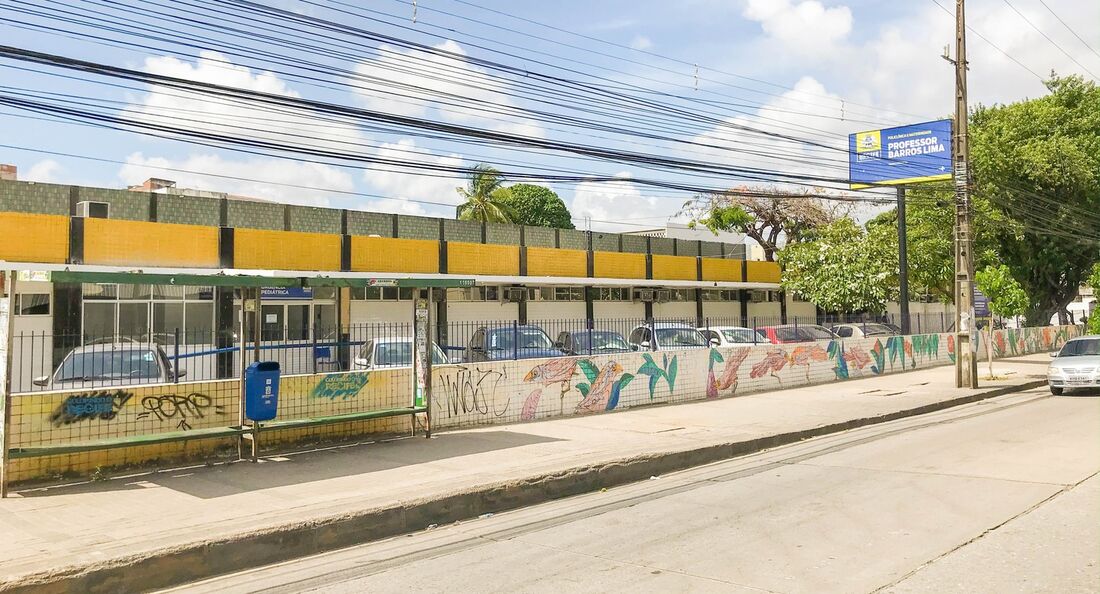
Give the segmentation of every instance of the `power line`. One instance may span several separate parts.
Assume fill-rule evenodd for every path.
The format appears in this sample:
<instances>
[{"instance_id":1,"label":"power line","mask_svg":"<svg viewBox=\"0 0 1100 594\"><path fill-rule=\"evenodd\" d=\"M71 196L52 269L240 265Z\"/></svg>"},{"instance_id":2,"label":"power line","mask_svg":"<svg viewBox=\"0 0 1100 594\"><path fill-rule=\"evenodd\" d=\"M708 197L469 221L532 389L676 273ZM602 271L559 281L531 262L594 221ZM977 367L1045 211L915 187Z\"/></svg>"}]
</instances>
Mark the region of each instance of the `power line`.
<instances>
[{"instance_id":1,"label":"power line","mask_svg":"<svg viewBox=\"0 0 1100 594\"><path fill-rule=\"evenodd\" d=\"M1098 57L1100 57L1100 52L1095 49L1072 28L1052 9L1048 6L1044 0L1038 0L1055 18L1087 48L1091 51Z\"/></svg>"},{"instance_id":2,"label":"power line","mask_svg":"<svg viewBox=\"0 0 1100 594\"><path fill-rule=\"evenodd\" d=\"M987 44L996 50L1044 83L1047 81L1040 75L998 46L971 26L966 25L966 29L981 39ZM954 12L944 6L937 0L929 0L933 3L947 14L954 18Z\"/></svg>"},{"instance_id":3,"label":"power line","mask_svg":"<svg viewBox=\"0 0 1100 594\"><path fill-rule=\"evenodd\" d=\"M1008 0L1003 0L1006 5L1010 8L1033 29L1041 35L1056 48L1060 51L1087 73L1095 79L1100 80L1100 77L1098 77L1057 43L1029 19Z\"/></svg>"}]
</instances>

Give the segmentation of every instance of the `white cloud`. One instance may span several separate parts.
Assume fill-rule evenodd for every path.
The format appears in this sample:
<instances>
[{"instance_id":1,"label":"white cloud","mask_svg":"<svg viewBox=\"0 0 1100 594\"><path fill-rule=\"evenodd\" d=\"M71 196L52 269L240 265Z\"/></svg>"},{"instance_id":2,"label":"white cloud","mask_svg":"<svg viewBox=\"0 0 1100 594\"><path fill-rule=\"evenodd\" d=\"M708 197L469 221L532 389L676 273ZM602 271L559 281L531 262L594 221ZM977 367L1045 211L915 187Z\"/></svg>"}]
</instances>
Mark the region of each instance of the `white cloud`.
<instances>
[{"instance_id":1,"label":"white cloud","mask_svg":"<svg viewBox=\"0 0 1100 594\"><path fill-rule=\"evenodd\" d=\"M177 182L178 187L213 191L283 202L316 206L328 206L331 199L340 195L327 190L346 192L355 190L352 175L335 167L312 163L266 158L256 158L240 160L228 160L217 154L199 154L176 160L159 157L146 157L139 152L129 156L119 172L119 178L125 185L136 185L151 177L166 178ZM271 184L290 184L320 189L310 189L280 186ZM248 181L231 177L261 180L268 183Z\"/></svg>"},{"instance_id":2,"label":"white cloud","mask_svg":"<svg viewBox=\"0 0 1100 594\"><path fill-rule=\"evenodd\" d=\"M47 159L38 162L33 165L23 174L19 177L28 181L32 181L44 183L48 183L57 181L55 176L63 167L56 161L51 159Z\"/></svg>"},{"instance_id":3,"label":"white cloud","mask_svg":"<svg viewBox=\"0 0 1100 594\"><path fill-rule=\"evenodd\" d=\"M742 15L751 20L759 22L764 32L790 49L803 53L818 53L829 46L846 38L852 29L853 17L850 9L846 6L826 7L818 0L804 0L800 2L789 0L749 0Z\"/></svg>"},{"instance_id":4,"label":"white cloud","mask_svg":"<svg viewBox=\"0 0 1100 594\"><path fill-rule=\"evenodd\" d=\"M346 122L319 119L317 114L305 108L273 108L258 102L240 99L223 99L196 92L151 85L149 91L123 110L123 115L142 122L184 128L202 133L241 136L290 145L340 151L355 151L364 138L357 127ZM146 58L142 69L149 73L289 97L299 97L298 93L271 72L254 72L249 68L233 64L224 56L216 52L202 51L195 62L184 61L174 57L160 56Z\"/></svg>"},{"instance_id":5,"label":"white cloud","mask_svg":"<svg viewBox=\"0 0 1100 594\"><path fill-rule=\"evenodd\" d=\"M359 64L355 70L361 78L349 80L359 98L369 110L412 117L430 116L457 123L475 126L501 132L533 137L544 137L544 131L536 122L521 115L514 115L517 105L512 96L514 91L509 84L489 76L485 70L469 63L463 48L451 39L434 47L454 55L444 55L411 49L407 52L385 45L381 46L377 58ZM505 113L490 113L491 109Z\"/></svg>"},{"instance_id":6,"label":"white cloud","mask_svg":"<svg viewBox=\"0 0 1100 594\"><path fill-rule=\"evenodd\" d=\"M583 228L585 216L592 218L592 228L607 231L638 231L641 225L663 228L668 218L675 214L679 206L677 199L645 196L636 184L632 183L628 172L621 172L615 175L623 181L605 182L582 182L575 187L570 209L576 225ZM608 221L622 221L622 223L613 223Z\"/></svg>"},{"instance_id":7,"label":"white cloud","mask_svg":"<svg viewBox=\"0 0 1100 594\"><path fill-rule=\"evenodd\" d=\"M653 43L648 37L641 35L636 35L630 43L630 47L637 50L647 50L653 47Z\"/></svg>"},{"instance_id":8,"label":"white cloud","mask_svg":"<svg viewBox=\"0 0 1100 594\"><path fill-rule=\"evenodd\" d=\"M380 166L364 171L363 180L372 188L370 192L393 197L386 199L375 200L366 204L366 209L407 214L430 214L454 217L454 208L450 206L423 204L414 201L430 202L456 206L462 201L455 188L464 184L464 180L450 177L436 177L429 175L420 175L388 170L393 166ZM414 140L406 138L394 143L386 143L377 152L378 157L390 159L405 160L413 159L447 167L462 166L463 156L456 154L441 155L421 154Z\"/></svg>"}]
</instances>

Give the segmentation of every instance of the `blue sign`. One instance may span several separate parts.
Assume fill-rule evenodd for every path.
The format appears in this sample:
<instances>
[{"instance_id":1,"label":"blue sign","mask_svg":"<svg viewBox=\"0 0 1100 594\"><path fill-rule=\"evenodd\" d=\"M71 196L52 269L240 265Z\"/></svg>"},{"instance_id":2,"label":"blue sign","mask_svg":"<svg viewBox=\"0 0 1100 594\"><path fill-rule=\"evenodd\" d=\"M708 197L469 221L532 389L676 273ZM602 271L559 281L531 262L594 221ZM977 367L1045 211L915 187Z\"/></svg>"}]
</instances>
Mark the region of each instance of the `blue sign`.
<instances>
[{"instance_id":1,"label":"blue sign","mask_svg":"<svg viewBox=\"0 0 1100 594\"><path fill-rule=\"evenodd\" d=\"M990 317L991 314L989 298L982 293L975 285L973 288L973 296L972 300L974 309L974 314L976 318Z\"/></svg>"},{"instance_id":2,"label":"blue sign","mask_svg":"<svg viewBox=\"0 0 1100 594\"><path fill-rule=\"evenodd\" d=\"M931 122L878 130L859 132L849 135L849 177L852 190L881 185L899 185L952 179L952 120L940 120Z\"/></svg>"},{"instance_id":3,"label":"blue sign","mask_svg":"<svg viewBox=\"0 0 1100 594\"><path fill-rule=\"evenodd\" d=\"M284 288L278 287L273 288L261 288L261 299L266 300L272 299L275 300L311 300L313 297L313 289L309 287L288 287Z\"/></svg>"}]
</instances>

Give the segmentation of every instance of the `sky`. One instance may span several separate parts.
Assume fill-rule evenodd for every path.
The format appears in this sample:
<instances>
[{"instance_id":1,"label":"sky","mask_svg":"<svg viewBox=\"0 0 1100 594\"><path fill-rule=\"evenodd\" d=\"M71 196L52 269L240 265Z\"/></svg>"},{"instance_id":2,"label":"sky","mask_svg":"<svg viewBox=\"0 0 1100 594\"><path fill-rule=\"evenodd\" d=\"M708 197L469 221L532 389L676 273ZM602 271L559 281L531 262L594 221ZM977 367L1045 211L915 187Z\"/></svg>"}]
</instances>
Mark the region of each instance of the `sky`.
<instances>
[{"instance_id":1,"label":"sky","mask_svg":"<svg viewBox=\"0 0 1100 594\"><path fill-rule=\"evenodd\" d=\"M0 33L4 44L159 74L545 140L575 142L719 164L837 179L845 177L844 154L835 152L850 132L948 117L953 111L954 71L940 56L955 36L951 0L738 0L505 2L494 0L387 0L368 2L261 0L266 4L371 30L390 39L359 37L355 49L317 57L313 49L294 54L326 66L314 79L258 56L234 55L233 47L199 42L190 33L213 22L209 15L178 19L186 1L133 3L144 9L111 13L103 0L33 1L0 7ZM547 183L569 206L579 228L628 231L661 226L678 215L694 192L652 187L643 180L688 181L707 187L755 186L762 182L738 177L697 179L626 162L497 145L475 145L369 126L345 119L319 120L309 114L276 113L255 105L212 102L198 95L138 83L91 84L84 75L0 59L0 96L32 90L94 97L110 113L150 124L169 122L203 132L306 145L317 151L361 151L374 159L415 159L440 168L488 163L508 172L568 172L605 179ZM310 205L452 217L462 178L416 175L376 163L334 164L302 154L273 157L195 144L176 134L163 138L60 121L0 105L0 162L18 164L20 180L122 188L153 176L175 180L178 185ZM1100 71L1100 2L1077 0L969 0L967 24L989 41L968 35L970 102L976 104L1005 103L1045 95L1042 79L1052 71L1094 78ZM691 124L630 112L590 117L659 134L662 138L645 142L576 129L531 115L533 109L574 116L599 107L596 102L546 108L556 88L532 89L522 72L535 72L622 92L696 115ZM121 34L82 29L67 19L96 17L132 34L125 38L145 47L108 45L86 34L122 39ZM147 29L193 41L166 48L134 34ZM270 28L255 25L238 38L260 49ZM479 59L514 67L519 73L506 79L491 75ZM438 54L400 47L401 39L443 50ZM779 140L744 129L794 136L815 145ZM438 101L441 96L463 98L451 106ZM402 70L413 59L420 67Z\"/></svg>"}]
</instances>

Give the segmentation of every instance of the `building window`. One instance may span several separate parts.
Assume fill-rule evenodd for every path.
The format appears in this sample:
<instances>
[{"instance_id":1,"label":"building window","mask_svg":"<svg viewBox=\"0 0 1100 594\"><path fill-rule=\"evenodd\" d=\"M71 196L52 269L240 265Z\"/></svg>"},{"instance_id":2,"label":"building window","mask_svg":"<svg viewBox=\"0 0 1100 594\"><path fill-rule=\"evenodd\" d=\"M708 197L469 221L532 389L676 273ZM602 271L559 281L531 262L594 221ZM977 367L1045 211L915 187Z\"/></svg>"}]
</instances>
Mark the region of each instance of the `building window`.
<instances>
[{"instance_id":1,"label":"building window","mask_svg":"<svg viewBox=\"0 0 1100 594\"><path fill-rule=\"evenodd\" d=\"M25 316L44 316L50 314L50 294L23 294L17 293L15 296L15 307L16 315Z\"/></svg>"}]
</instances>

